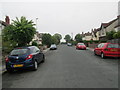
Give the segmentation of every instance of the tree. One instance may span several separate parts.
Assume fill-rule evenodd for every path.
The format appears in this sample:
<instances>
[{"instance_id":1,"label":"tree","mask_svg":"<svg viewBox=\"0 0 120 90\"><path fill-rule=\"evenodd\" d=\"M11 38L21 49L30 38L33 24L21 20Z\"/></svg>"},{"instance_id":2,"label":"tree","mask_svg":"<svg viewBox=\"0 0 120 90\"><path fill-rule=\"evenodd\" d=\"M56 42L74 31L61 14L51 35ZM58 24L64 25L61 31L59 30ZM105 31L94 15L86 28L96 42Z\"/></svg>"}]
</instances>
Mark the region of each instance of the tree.
<instances>
[{"instance_id":1,"label":"tree","mask_svg":"<svg viewBox=\"0 0 120 90\"><path fill-rule=\"evenodd\" d=\"M113 35L116 33L113 29L112 31L106 33L106 36L108 40L109 40L113 39Z\"/></svg>"},{"instance_id":2,"label":"tree","mask_svg":"<svg viewBox=\"0 0 120 90\"><path fill-rule=\"evenodd\" d=\"M64 36L66 37L64 38L66 41L66 43L70 42L71 38L72 37L68 34Z\"/></svg>"},{"instance_id":3,"label":"tree","mask_svg":"<svg viewBox=\"0 0 120 90\"><path fill-rule=\"evenodd\" d=\"M61 38L62 40L62 36L59 34L57 33L53 35L58 41L57 45L58 43L59 45Z\"/></svg>"},{"instance_id":4,"label":"tree","mask_svg":"<svg viewBox=\"0 0 120 90\"><path fill-rule=\"evenodd\" d=\"M38 45L36 41L32 41L32 46L38 46Z\"/></svg>"},{"instance_id":5,"label":"tree","mask_svg":"<svg viewBox=\"0 0 120 90\"><path fill-rule=\"evenodd\" d=\"M120 38L120 31L117 32L113 34L113 38L118 39L116 38Z\"/></svg>"},{"instance_id":6,"label":"tree","mask_svg":"<svg viewBox=\"0 0 120 90\"><path fill-rule=\"evenodd\" d=\"M77 42L78 44L78 42L82 42L82 38L80 34L76 34L75 39Z\"/></svg>"},{"instance_id":7,"label":"tree","mask_svg":"<svg viewBox=\"0 0 120 90\"><path fill-rule=\"evenodd\" d=\"M27 46L25 45L29 44L29 42L33 39L35 32L36 29L34 27L35 23L34 25L32 20L29 21L25 18L27 17L22 16L19 20L16 16L16 20L13 20L13 23L5 28L4 31L4 40L8 40L15 41L18 45L19 46Z\"/></svg>"},{"instance_id":8,"label":"tree","mask_svg":"<svg viewBox=\"0 0 120 90\"><path fill-rule=\"evenodd\" d=\"M49 48L52 43L51 35L46 33L44 35L43 33L42 40L43 45L47 45Z\"/></svg>"},{"instance_id":9,"label":"tree","mask_svg":"<svg viewBox=\"0 0 120 90\"><path fill-rule=\"evenodd\" d=\"M51 37L52 44L59 44L59 43L58 39L54 36Z\"/></svg>"}]
</instances>

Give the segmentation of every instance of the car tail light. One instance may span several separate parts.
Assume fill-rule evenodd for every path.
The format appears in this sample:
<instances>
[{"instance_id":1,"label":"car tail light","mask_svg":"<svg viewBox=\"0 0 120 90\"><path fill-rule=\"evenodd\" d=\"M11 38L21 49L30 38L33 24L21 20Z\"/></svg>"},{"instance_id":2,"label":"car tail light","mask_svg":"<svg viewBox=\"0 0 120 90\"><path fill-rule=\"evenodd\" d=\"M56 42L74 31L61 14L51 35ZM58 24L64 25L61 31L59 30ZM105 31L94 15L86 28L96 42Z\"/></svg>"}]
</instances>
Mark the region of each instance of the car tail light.
<instances>
[{"instance_id":1,"label":"car tail light","mask_svg":"<svg viewBox=\"0 0 120 90\"><path fill-rule=\"evenodd\" d=\"M31 55L27 55L29 56L25 59L27 60L32 58L34 56L30 54Z\"/></svg>"},{"instance_id":2,"label":"car tail light","mask_svg":"<svg viewBox=\"0 0 120 90\"><path fill-rule=\"evenodd\" d=\"M109 51L109 49L105 48L104 51Z\"/></svg>"},{"instance_id":3,"label":"car tail light","mask_svg":"<svg viewBox=\"0 0 120 90\"><path fill-rule=\"evenodd\" d=\"M9 60L8 56L5 60L6 60L7 63Z\"/></svg>"}]
</instances>

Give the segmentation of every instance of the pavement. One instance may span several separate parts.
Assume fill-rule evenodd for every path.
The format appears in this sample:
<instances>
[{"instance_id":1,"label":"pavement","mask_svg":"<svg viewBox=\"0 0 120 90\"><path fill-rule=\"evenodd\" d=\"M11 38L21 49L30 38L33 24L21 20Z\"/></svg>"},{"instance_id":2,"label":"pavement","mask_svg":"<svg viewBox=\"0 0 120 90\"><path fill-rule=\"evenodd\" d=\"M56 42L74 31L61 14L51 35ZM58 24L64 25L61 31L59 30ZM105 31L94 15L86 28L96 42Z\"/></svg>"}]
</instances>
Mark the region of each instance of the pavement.
<instances>
[{"instance_id":1,"label":"pavement","mask_svg":"<svg viewBox=\"0 0 120 90\"><path fill-rule=\"evenodd\" d=\"M5 61L0 60L0 74L2 74L6 73L6 70ZM44 50L43 49L43 53L47 53L45 52L49 51L49 48L48 48Z\"/></svg>"},{"instance_id":2,"label":"pavement","mask_svg":"<svg viewBox=\"0 0 120 90\"><path fill-rule=\"evenodd\" d=\"M111 88L110 90L113 88L118 88L118 60L113 58L101 59L101 57L99 56L95 56L92 50L76 50L75 47L71 47L64 45L59 45L57 50L51 50L45 53L46 58L45 62L40 64L37 71L26 70L18 71L17 71L13 73L12 74L8 73L2 75L2 80L3 88Z\"/></svg>"}]
</instances>

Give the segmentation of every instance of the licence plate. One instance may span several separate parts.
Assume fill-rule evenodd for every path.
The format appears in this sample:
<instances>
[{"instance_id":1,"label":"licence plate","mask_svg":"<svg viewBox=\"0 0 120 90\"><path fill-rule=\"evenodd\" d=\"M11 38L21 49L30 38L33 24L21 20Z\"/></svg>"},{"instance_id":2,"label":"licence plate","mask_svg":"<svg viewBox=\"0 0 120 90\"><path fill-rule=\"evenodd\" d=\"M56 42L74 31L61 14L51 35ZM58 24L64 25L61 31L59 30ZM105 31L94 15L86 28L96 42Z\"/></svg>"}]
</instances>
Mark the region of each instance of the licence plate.
<instances>
[{"instance_id":1,"label":"licence plate","mask_svg":"<svg viewBox=\"0 0 120 90\"><path fill-rule=\"evenodd\" d=\"M117 49L112 49L109 51L117 51Z\"/></svg>"},{"instance_id":2,"label":"licence plate","mask_svg":"<svg viewBox=\"0 0 120 90\"><path fill-rule=\"evenodd\" d=\"M23 64L19 64L17 65L13 65L13 67L23 67Z\"/></svg>"}]
</instances>

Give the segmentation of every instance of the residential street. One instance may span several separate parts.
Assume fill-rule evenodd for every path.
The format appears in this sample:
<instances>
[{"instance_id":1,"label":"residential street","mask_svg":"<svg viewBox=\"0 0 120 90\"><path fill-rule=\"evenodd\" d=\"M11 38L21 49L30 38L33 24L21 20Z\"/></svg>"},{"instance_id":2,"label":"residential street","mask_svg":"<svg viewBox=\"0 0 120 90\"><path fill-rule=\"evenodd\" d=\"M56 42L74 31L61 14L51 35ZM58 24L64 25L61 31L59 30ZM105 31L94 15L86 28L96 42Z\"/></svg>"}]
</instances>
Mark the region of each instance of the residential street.
<instances>
[{"instance_id":1,"label":"residential street","mask_svg":"<svg viewBox=\"0 0 120 90\"><path fill-rule=\"evenodd\" d=\"M57 50L52 50L47 52L46 55L46 59L45 63L40 64L37 71L26 70L20 71L15 72L11 74L7 73L3 74L2 81L3 88L118 88L118 60L114 58L100 59L102 58L98 56L94 56L94 55L93 51L89 50L76 50L74 46L72 47L70 47L66 45L60 45Z\"/></svg>"}]
</instances>

